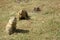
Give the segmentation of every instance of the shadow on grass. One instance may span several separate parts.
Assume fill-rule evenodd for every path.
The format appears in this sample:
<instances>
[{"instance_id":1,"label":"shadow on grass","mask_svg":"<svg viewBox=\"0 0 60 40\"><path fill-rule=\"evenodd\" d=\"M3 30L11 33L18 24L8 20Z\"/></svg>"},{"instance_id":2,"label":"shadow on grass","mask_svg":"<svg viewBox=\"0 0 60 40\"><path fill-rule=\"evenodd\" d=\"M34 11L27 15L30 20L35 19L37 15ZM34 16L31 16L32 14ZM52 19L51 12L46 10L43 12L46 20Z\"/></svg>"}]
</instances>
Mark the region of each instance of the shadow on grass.
<instances>
[{"instance_id":1,"label":"shadow on grass","mask_svg":"<svg viewBox=\"0 0 60 40\"><path fill-rule=\"evenodd\" d=\"M16 28L15 33L28 33L29 31L29 30L17 29Z\"/></svg>"},{"instance_id":2,"label":"shadow on grass","mask_svg":"<svg viewBox=\"0 0 60 40\"><path fill-rule=\"evenodd\" d=\"M22 17L18 19L20 20L29 20L30 18L30 16L26 17L28 18Z\"/></svg>"}]
</instances>

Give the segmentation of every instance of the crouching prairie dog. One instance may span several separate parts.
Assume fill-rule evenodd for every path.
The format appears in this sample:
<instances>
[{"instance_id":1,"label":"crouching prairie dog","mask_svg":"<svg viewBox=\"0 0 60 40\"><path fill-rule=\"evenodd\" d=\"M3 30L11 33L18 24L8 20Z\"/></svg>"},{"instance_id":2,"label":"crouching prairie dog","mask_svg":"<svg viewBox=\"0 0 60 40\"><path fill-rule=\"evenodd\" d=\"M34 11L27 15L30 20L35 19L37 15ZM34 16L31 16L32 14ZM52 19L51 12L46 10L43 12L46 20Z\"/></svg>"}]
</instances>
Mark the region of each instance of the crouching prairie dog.
<instances>
[{"instance_id":1,"label":"crouching prairie dog","mask_svg":"<svg viewBox=\"0 0 60 40\"><path fill-rule=\"evenodd\" d=\"M21 10L16 14L17 16L18 21L19 20L24 19L29 19L29 18L28 14L26 10Z\"/></svg>"},{"instance_id":2,"label":"crouching prairie dog","mask_svg":"<svg viewBox=\"0 0 60 40\"><path fill-rule=\"evenodd\" d=\"M13 33L14 33L14 32L16 29L17 20L16 17L11 17L8 22L6 26L6 33L10 35Z\"/></svg>"}]
</instances>

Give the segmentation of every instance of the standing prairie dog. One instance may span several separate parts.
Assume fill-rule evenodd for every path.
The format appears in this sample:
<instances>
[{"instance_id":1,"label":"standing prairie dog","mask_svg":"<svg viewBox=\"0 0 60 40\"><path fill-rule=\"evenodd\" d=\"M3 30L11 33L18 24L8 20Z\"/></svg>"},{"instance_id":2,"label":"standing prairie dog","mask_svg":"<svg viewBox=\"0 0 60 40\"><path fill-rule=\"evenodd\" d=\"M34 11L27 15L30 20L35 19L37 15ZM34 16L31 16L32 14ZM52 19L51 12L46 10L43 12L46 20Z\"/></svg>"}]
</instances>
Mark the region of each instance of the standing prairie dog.
<instances>
[{"instance_id":1,"label":"standing prairie dog","mask_svg":"<svg viewBox=\"0 0 60 40\"><path fill-rule=\"evenodd\" d=\"M15 29L16 31L16 26L17 22L16 17L11 17L9 20L9 21L6 26L6 34L7 32L10 36L13 32L14 34Z\"/></svg>"}]
</instances>

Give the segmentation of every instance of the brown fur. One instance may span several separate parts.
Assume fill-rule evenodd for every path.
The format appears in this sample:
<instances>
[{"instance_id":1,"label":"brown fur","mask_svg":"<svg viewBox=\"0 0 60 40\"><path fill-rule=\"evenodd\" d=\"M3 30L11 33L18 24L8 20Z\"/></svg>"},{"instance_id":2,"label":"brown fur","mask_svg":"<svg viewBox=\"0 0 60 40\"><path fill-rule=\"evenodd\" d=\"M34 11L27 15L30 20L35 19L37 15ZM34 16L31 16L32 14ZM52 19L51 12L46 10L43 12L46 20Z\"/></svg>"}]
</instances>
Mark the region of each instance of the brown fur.
<instances>
[{"instance_id":1,"label":"brown fur","mask_svg":"<svg viewBox=\"0 0 60 40\"><path fill-rule=\"evenodd\" d=\"M19 11L17 16L18 20L23 19L28 19L29 18L28 14L26 10L21 10Z\"/></svg>"},{"instance_id":2,"label":"brown fur","mask_svg":"<svg viewBox=\"0 0 60 40\"><path fill-rule=\"evenodd\" d=\"M34 7L34 11L41 11L39 7Z\"/></svg>"}]
</instances>

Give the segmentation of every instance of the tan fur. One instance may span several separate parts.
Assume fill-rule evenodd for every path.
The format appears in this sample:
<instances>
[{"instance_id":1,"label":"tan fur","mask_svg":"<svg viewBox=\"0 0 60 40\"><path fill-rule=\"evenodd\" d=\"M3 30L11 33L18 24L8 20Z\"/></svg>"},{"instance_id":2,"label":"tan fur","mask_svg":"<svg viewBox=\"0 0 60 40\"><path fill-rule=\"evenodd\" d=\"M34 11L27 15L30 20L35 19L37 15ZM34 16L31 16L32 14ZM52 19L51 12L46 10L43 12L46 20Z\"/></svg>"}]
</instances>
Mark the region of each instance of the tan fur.
<instances>
[{"instance_id":1,"label":"tan fur","mask_svg":"<svg viewBox=\"0 0 60 40\"><path fill-rule=\"evenodd\" d=\"M8 34L12 34L16 29L16 27L17 21L15 17L11 17L9 20L8 24L6 26L6 31Z\"/></svg>"},{"instance_id":2,"label":"tan fur","mask_svg":"<svg viewBox=\"0 0 60 40\"><path fill-rule=\"evenodd\" d=\"M18 21L21 17L21 11L23 10L20 10L17 14L16 12L16 17Z\"/></svg>"}]
</instances>

